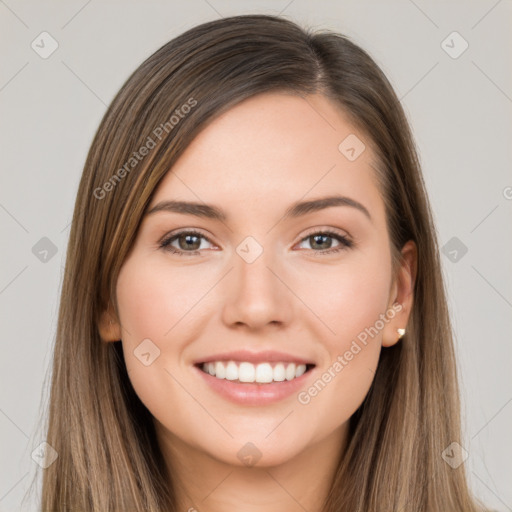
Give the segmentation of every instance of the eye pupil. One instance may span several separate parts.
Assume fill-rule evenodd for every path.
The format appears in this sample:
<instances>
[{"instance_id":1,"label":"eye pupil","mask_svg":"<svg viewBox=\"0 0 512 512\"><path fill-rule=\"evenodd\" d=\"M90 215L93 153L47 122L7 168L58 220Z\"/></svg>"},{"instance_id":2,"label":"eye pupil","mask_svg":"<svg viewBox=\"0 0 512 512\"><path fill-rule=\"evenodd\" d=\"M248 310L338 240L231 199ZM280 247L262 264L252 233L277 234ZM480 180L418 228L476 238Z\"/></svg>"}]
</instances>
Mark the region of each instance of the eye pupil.
<instances>
[{"instance_id":1,"label":"eye pupil","mask_svg":"<svg viewBox=\"0 0 512 512\"><path fill-rule=\"evenodd\" d=\"M189 249L194 249L194 250L198 249L200 245L200 240L198 243L199 238L197 235L189 234L184 234L179 236L179 242L180 248ZM196 241L195 244L189 240L193 238L197 240ZM184 241L185 239L185 243L183 246L181 242ZM194 247L191 246L194 245Z\"/></svg>"},{"instance_id":2,"label":"eye pupil","mask_svg":"<svg viewBox=\"0 0 512 512\"><path fill-rule=\"evenodd\" d=\"M332 238L329 236L320 234L316 234L311 237L314 241L313 245L312 243L312 247L316 246L321 249L330 248L332 244ZM325 243L326 239L331 239L331 243L328 244L328 247L321 247L322 242L323 243ZM322 240L319 245L317 242L317 239L322 239Z\"/></svg>"}]
</instances>

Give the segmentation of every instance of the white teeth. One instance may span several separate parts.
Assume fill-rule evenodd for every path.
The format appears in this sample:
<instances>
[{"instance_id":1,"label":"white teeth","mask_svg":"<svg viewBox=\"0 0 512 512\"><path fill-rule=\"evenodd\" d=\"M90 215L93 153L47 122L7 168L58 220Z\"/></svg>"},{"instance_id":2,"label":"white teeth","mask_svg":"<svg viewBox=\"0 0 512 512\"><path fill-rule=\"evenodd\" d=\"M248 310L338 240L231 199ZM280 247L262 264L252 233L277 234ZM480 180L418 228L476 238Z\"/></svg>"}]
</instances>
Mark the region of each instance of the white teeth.
<instances>
[{"instance_id":1,"label":"white teeth","mask_svg":"<svg viewBox=\"0 0 512 512\"><path fill-rule=\"evenodd\" d=\"M278 363L273 366L267 362L255 365L248 362L242 362L238 364L232 360L226 363L220 361L203 363L202 370L217 378L248 383L255 382L260 383L281 382L285 380L292 380L304 374L306 370L306 364L295 365L294 363Z\"/></svg>"},{"instance_id":2,"label":"white teeth","mask_svg":"<svg viewBox=\"0 0 512 512\"><path fill-rule=\"evenodd\" d=\"M256 370L253 364L245 362L241 362L238 368L238 380L241 382L254 382L255 378Z\"/></svg>"},{"instance_id":3,"label":"white teeth","mask_svg":"<svg viewBox=\"0 0 512 512\"><path fill-rule=\"evenodd\" d=\"M300 377L301 375L305 373L306 369L306 365L298 365L296 369L295 376L296 377Z\"/></svg>"},{"instance_id":4,"label":"white teeth","mask_svg":"<svg viewBox=\"0 0 512 512\"><path fill-rule=\"evenodd\" d=\"M273 370L273 380L276 381L284 381L286 373L284 364L281 363L277 363Z\"/></svg>"},{"instance_id":5,"label":"white teeth","mask_svg":"<svg viewBox=\"0 0 512 512\"><path fill-rule=\"evenodd\" d=\"M256 369L256 373L255 380L260 383L265 383L272 382L273 378L273 369L269 363L262 363L257 365Z\"/></svg>"},{"instance_id":6,"label":"white teeth","mask_svg":"<svg viewBox=\"0 0 512 512\"><path fill-rule=\"evenodd\" d=\"M218 378L222 379L225 378L226 375L225 368L222 362L218 362L216 363L215 364L215 374Z\"/></svg>"},{"instance_id":7,"label":"white teeth","mask_svg":"<svg viewBox=\"0 0 512 512\"><path fill-rule=\"evenodd\" d=\"M238 368L236 364L232 361L231 361L227 364L226 368L225 377L228 380L237 380L238 378Z\"/></svg>"}]
</instances>

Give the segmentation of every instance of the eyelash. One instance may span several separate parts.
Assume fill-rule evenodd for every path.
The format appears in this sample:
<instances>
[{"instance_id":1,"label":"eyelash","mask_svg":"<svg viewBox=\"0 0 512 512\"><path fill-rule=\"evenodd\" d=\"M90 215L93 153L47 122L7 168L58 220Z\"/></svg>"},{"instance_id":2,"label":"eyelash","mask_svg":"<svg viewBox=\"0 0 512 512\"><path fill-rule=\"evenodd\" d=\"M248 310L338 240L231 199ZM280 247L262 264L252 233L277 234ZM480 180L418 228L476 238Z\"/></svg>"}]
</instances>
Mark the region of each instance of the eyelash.
<instances>
[{"instance_id":1,"label":"eyelash","mask_svg":"<svg viewBox=\"0 0 512 512\"><path fill-rule=\"evenodd\" d=\"M318 251L312 251L319 256L336 253L353 247L353 242L346 237L332 231L327 230L325 231L315 231L310 233L300 240L301 243L310 238L317 235L325 235L330 238L334 238L340 242L339 246L335 248ZM202 238L212 243L209 238L199 232L192 229L193 230L183 230L165 239L160 243L159 247L163 249L179 256L192 256L196 255L200 252L199 250L191 251L187 251L179 250L171 246L170 244L181 235L185 234L192 235Z\"/></svg>"}]
</instances>

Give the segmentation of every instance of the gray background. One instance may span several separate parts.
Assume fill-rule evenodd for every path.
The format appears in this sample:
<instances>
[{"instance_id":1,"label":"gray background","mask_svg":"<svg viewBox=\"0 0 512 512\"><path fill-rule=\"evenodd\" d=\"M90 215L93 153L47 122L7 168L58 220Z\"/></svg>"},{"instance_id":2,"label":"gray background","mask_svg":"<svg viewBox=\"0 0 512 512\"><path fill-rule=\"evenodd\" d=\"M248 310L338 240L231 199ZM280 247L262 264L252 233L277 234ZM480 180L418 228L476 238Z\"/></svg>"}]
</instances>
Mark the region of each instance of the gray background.
<instances>
[{"instance_id":1,"label":"gray background","mask_svg":"<svg viewBox=\"0 0 512 512\"><path fill-rule=\"evenodd\" d=\"M193 25L223 16L246 13L282 13L293 20L317 28L329 28L345 33L369 52L389 77L412 124L437 225L444 271L456 337L464 406L466 464L474 493L499 511L512 510L512 442L512 383L510 379L512 311L512 235L511 113L512 103L511 40L512 1L432 2L413 0L378 2L292 0L231 2L223 0L163 1L71 1L58 5L48 2L0 0L0 33L2 37L0 79L1 158L0 219L2 246L0 273L0 302L2 342L0 404L0 511L36 510L36 501L28 501L21 508L21 500L38 467L30 455L45 438L36 430L44 379L48 369L54 339L66 245L77 186L92 137L109 102L132 71L161 45ZM42 46L40 33L46 30L58 43L58 49L45 60L30 45ZM464 41L447 37L456 30L470 46L455 59L444 50L459 53ZM42 252L48 245L47 236L57 252Z\"/></svg>"}]
</instances>

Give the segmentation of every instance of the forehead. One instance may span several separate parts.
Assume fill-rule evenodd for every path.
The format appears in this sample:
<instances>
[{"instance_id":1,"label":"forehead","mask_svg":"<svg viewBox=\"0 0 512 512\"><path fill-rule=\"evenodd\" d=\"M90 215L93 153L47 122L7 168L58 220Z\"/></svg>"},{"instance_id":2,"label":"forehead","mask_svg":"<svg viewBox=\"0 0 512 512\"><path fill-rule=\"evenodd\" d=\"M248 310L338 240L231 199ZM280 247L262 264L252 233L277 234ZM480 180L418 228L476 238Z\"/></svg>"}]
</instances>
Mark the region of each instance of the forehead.
<instances>
[{"instance_id":1,"label":"forehead","mask_svg":"<svg viewBox=\"0 0 512 512\"><path fill-rule=\"evenodd\" d=\"M383 203L376 185L373 166L375 162L368 138L352 126L340 108L330 100L320 95L299 96L277 92L258 95L242 102L213 120L192 142L164 178L155 192L150 207L163 200L175 199L218 204L227 210L254 207L278 209L302 199L306 200L333 194L348 196L362 203L376 216L383 215ZM358 153L350 152L352 147Z\"/></svg>"}]
</instances>

